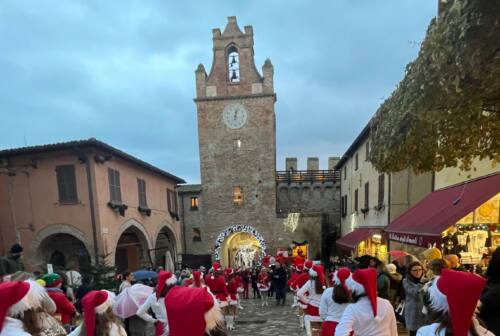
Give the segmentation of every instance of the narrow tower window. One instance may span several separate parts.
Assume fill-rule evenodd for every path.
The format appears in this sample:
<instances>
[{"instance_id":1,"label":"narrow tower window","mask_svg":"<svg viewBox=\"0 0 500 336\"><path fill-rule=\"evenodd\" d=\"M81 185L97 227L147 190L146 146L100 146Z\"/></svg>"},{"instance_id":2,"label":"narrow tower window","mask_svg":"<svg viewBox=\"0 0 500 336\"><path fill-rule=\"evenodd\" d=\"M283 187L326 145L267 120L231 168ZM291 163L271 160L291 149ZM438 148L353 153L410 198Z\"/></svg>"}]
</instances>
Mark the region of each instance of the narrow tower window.
<instances>
[{"instance_id":1,"label":"narrow tower window","mask_svg":"<svg viewBox=\"0 0 500 336\"><path fill-rule=\"evenodd\" d=\"M234 186L236 187L233 187L233 204L239 206L241 206L243 203L243 192L242 187L238 186Z\"/></svg>"},{"instance_id":2,"label":"narrow tower window","mask_svg":"<svg viewBox=\"0 0 500 336\"><path fill-rule=\"evenodd\" d=\"M233 46L231 46L228 50L228 73L229 81L233 83L238 83L240 82L239 59L239 54L237 48Z\"/></svg>"}]
</instances>

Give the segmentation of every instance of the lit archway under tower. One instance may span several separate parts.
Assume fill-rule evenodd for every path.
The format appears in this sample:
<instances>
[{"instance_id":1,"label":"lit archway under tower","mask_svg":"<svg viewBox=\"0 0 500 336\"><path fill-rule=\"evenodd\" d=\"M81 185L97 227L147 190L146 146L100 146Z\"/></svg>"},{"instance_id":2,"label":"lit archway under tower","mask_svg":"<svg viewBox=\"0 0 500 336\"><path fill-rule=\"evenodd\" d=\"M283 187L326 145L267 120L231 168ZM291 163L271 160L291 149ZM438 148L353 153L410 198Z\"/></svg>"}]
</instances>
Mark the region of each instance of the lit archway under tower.
<instances>
[{"instance_id":1,"label":"lit archway under tower","mask_svg":"<svg viewBox=\"0 0 500 336\"><path fill-rule=\"evenodd\" d=\"M221 262L222 266L239 267L243 266L250 267L259 263L266 252L266 242L260 233L253 227L246 225L236 225L227 228L219 234L216 240L214 257Z\"/></svg>"}]
</instances>

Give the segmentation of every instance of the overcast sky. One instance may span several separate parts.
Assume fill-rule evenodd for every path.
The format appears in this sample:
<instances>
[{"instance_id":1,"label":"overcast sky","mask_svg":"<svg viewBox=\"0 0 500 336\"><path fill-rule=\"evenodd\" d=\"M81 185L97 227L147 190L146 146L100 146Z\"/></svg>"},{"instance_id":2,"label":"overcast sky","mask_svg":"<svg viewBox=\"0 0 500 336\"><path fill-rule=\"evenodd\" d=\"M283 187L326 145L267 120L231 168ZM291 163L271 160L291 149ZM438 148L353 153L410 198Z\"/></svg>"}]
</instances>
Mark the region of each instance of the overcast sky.
<instances>
[{"instance_id":1,"label":"overcast sky","mask_svg":"<svg viewBox=\"0 0 500 336\"><path fill-rule=\"evenodd\" d=\"M283 169L285 156L299 157L299 169L304 169L308 155L320 157L320 168L326 168L328 156L341 156L402 77L406 64L415 58L429 22L437 13L437 0L328 0L166 1L125 0L117 1L85 0L0 0L0 149L52 143L94 137L185 179L191 183L199 182L199 168L196 114L194 101L195 85L194 71L199 63L210 69L212 58L212 28L225 28L228 16L237 16L239 26L252 25L254 29L256 66L260 70L265 59L271 58L275 71L277 130L277 169Z\"/></svg>"}]
</instances>

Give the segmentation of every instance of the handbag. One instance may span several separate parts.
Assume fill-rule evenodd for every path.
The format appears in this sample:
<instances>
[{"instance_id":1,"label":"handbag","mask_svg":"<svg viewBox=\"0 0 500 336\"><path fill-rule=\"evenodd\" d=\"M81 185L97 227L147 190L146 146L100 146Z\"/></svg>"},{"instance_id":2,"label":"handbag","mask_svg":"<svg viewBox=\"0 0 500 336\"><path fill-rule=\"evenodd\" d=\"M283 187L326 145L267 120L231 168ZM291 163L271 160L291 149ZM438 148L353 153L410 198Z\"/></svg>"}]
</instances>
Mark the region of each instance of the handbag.
<instances>
[{"instance_id":1,"label":"handbag","mask_svg":"<svg viewBox=\"0 0 500 336\"><path fill-rule=\"evenodd\" d=\"M405 308L405 301L403 300L401 300L395 309L395 314L396 320L404 324L405 322L404 312Z\"/></svg>"}]
</instances>

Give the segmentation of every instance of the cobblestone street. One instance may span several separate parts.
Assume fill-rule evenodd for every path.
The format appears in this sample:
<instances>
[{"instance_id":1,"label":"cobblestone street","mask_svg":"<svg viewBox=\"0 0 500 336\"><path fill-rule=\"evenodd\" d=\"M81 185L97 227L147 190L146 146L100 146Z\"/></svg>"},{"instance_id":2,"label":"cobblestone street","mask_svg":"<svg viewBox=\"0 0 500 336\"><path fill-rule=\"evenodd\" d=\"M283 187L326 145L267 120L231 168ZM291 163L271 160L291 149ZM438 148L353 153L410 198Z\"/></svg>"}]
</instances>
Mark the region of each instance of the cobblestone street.
<instances>
[{"instance_id":1,"label":"cobblestone street","mask_svg":"<svg viewBox=\"0 0 500 336\"><path fill-rule=\"evenodd\" d=\"M261 307L261 301L257 299L242 300L242 304L245 309L239 311L236 325L238 329L228 334L240 336L265 335L301 335L306 333L301 331L295 309L290 307L292 298L289 294L286 306L276 306L274 299L269 297L269 306L265 307Z\"/></svg>"},{"instance_id":2,"label":"cobblestone street","mask_svg":"<svg viewBox=\"0 0 500 336\"><path fill-rule=\"evenodd\" d=\"M276 336L305 335L305 330L300 329L297 315L295 309L290 307L292 298L290 294L287 297L288 303L284 306L276 306L274 300L270 298L268 307L262 307L259 299L242 300L242 304L245 309L239 311L236 324L236 330L228 333L232 336L258 336L271 335ZM399 336L406 336L409 334L398 324Z\"/></svg>"}]
</instances>

